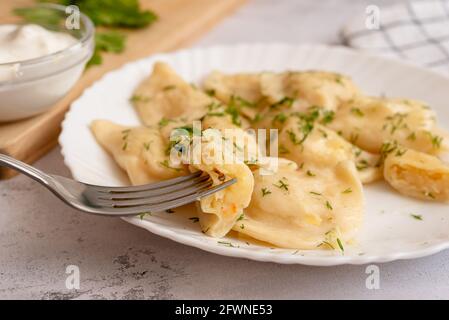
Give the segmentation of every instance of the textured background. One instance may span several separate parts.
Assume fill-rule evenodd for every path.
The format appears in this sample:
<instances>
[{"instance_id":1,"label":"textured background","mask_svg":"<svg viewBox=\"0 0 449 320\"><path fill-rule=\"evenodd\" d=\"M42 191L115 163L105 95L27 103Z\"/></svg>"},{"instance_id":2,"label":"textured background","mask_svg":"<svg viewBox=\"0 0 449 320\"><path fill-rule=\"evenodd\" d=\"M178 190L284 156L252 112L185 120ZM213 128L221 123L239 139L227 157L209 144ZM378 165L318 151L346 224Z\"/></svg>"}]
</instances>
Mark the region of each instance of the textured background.
<instances>
[{"instance_id":1,"label":"textured background","mask_svg":"<svg viewBox=\"0 0 449 320\"><path fill-rule=\"evenodd\" d=\"M348 266L321 268L256 262L214 255L164 239L117 219L96 217L82 214L66 207L43 188L25 177L17 177L12 180L0 182L0 298L62 299L66 298L127 299L162 299L179 298L184 299L217 298L228 299L252 298L269 299L306 298L339 299L358 298L374 299L385 298L449 298L449 251L417 260L401 261L380 265L381 281L379 290L368 290L365 286L365 266ZM367 4L383 5L394 1L338 0L252 0L249 4L201 39L195 46L205 46L222 43L277 41L296 43L305 42L340 43L339 30L348 18L363 14ZM36 164L38 168L55 174L70 175L57 148ZM81 288L75 292L65 289L65 267L71 264L79 265L81 273Z\"/></svg>"}]
</instances>

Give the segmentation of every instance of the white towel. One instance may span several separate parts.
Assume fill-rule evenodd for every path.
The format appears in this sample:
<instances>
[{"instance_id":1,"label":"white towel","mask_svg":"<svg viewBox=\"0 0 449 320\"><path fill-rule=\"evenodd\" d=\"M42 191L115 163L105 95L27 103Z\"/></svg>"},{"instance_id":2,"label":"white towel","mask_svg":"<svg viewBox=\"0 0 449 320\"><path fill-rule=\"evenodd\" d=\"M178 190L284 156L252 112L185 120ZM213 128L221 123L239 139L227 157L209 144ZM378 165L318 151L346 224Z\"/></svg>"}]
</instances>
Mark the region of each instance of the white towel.
<instances>
[{"instance_id":1,"label":"white towel","mask_svg":"<svg viewBox=\"0 0 449 320\"><path fill-rule=\"evenodd\" d=\"M346 44L354 48L401 59L406 59L439 72L449 74L449 0L414 0L387 7L378 7L379 19L378 29L371 29L373 24L368 23L368 28L366 22L372 13L376 11L376 7L367 8L368 13L350 22L343 30L343 37Z\"/></svg>"}]
</instances>

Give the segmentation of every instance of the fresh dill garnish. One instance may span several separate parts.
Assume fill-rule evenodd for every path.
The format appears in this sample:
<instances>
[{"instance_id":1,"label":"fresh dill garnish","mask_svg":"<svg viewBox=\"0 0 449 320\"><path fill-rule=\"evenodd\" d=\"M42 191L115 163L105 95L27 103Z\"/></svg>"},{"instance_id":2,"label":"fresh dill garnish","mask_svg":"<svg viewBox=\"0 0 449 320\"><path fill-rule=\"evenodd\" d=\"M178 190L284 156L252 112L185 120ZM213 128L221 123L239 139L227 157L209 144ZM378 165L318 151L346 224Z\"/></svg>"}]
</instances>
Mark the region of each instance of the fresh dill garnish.
<instances>
[{"instance_id":1,"label":"fresh dill garnish","mask_svg":"<svg viewBox=\"0 0 449 320\"><path fill-rule=\"evenodd\" d=\"M309 193L314 195L321 196L322 194L318 192L312 191L309 192Z\"/></svg>"},{"instance_id":2,"label":"fresh dill garnish","mask_svg":"<svg viewBox=\"0 0 449 320\"><path fill-rule=\"evenodd\" d=\"M284 181L282 180L287 178L285 178L278 180L278 184L272 184L276 187L280 189L286 189L284 190L289 191L289 185Z\"/></svg>"},{"instance_id":3,"label":"fresh dill garnish","mask_svg":"<svg viewBox=\"0 0 449 320\"><path fill-rule=\"evenodd\" d=\"M411 217L417 220L423 221L421 220L423 220L422 215L412 214L410 214Z\"/></svg>"},{"instance_id":4,"label":"fresh dill garnish","mask_svg":"<svg viewBox=\"0 0 449 320\"><path fill-rule=\"evenodd\" d=\"M367 160L363 159L362 159L358 161L357 161L356 165L356 169L359 171L361 171L367 169L369 166L369 164Z\"/></svg>"},{"instance_id":5,"label":"fresh dill garnish","mask_svg":"<svg viewBox=\"0 0 449 320\"><path fill-rule=\"evenodd\" d=\"M287 106L289 108L293 105L294 101L294 99L289 97L285 97L280 100L276 102L269 107L272 109L276 109L281 106Z\"/></svg>"},{"instance_id":6,"label":"fresh dill garnish","mask_svg":"<svg viewBox=\"0 0 449 320\"><path fill-rule=\"evenodd\" d=\"M176 87L175 85L168 85L162 88L164 89L161 90L165 91L169 91L177 88Z\"/></svg>"},{"instance_id":7,"label":"fresh dill garnish","mask_svg":"<svg viewBox=\"0 0 449 320\"><path fill-rule=\"evenodd\" d=\"M265 187L261 189L262 193L262 195L263 197L272 193L268 188Z\"/></svg>"},{"instance_id":8,"label":"fresh dill garnish","mask_svg":"<svg viewBox=\"0 0 449 320\"><path fill-rule=\"evenodd\" d=\"M330 210L333 210L333 208L330 202L327 200L326 203L326 208Z\"/></svg>"},{"instance_id":9,"label":"fresh dill garnish","mask_svg":"<svg viewBox=\"0 0 449 320\"><path fill-rule=\"evenodd\" d=\"M355 107L350 109L351 113L359 117L363 117L364 115L364 114L360 108L357 108Z\"/></svg>"},{"instance_id":10,"label":"fresh dill garnish","mask_svg":"<svg viewBox=\"0 0 449 320\"><path fill-rule=\"evenodd\" d=\"M143 146L146 151L149 151L150 149L150 147L152 143L152 141L147 142L143 143Z\"/></svg>"},{"instance_id":11,"label":"fresh dill garnish","mask_svg":"<svg viewBox=\"0 0 449 320\"><path fill-rule=\"evenodd\" d=\"M394 115L386 117L386 121L382 129L385 130L389 129L391 135L392 135L398 130L407 128L407 124L405 122L405 118L409 115L406 113L395 113Z\"/></svg>"},{"instance_id":12,"label":"fresh dill garnish","mask_svg":"<svg viewBox=\"0 0 449 320\"><path fill-rule=\"evenodd\" d=\"M314 177L317 175L312 172L313 171L307 170L306 175L307 173L307 176Z\"/></svg>"},{"instance_id":13,"label":"fresh dill garnish","mask_svg":"<svg viewBox=\"0 0 449 320\"><path fill-rule=\"evenodd\" d=\"M164 116L158 123L159 127L162 127L160 128L167 126L170 122L174 122L175 120L165 118Z\"/></svg>"},{"instance_id":14,"label":"fresh dill garnish","mask_svg":"<svg viewBox=\"0 0 449 320\"><path fill-rule=\"evenodd\" d=\"M218 244L223 245L229 247L235 248L236 246L231 243L232 242L221 241L217 241ZM205 232L207 232L206 230Z\"/></svg>"},{"instance_id":15,"label":"fresh dill garnish","mask_svg":"<svg viewBox=\"0 0 449 320\"><path fill-rule=\"evenodd\" d=\"M128 143L126 140L123 144L122 149L124 151L126 151L128 147Z\"/></svg>"},{"instance_id":16,"label":"fresh dill garnish","mask_svg":"<svg viewBox=\"0 0 449 320\"><path fill-rule=\"evenodd\" d=\"M334 249L334 246L330 243L327 241L323 241L316 247L321 247L322 245L326 245L332 249Z\"/></svg>"},{"instance_id":17,"label":"fresh dill garnish","mask_svg":"<svg viewBox=\"0 0 449 320\"><path fill-rule=\"evenodd\" d=\"M169 169L177 171L178 172L182 170L179 168L175 168L170 166L168 160L164 160L164 161L158 163L162 166Z\"/></svg>"},{"instance_id":18,"label":"fresh dill garnish","mask_svg":"<svg viewBox=\"0 0 449 320\"><path fill-rule=\"evenodd\" d=\"M344 252L344 248L342 243L340 239L338 237L336 240L339 247L342 252Z\"/></svg>"},{"instance_id":19,"label":"fresh dill garnish","mask_svg":"<svg viewBox=\"0 0 449 320\"><path fill-rule=\"evenodd\" d=\"M441 148L441 144L442 144L444 138L440 136L434 135L431 134L433 133L428 132L429 137L431 140L432 146L434 149L438 149Z\"/></svg>"},{"instance_id":20,"label":"fresh dill garnish","mask_svg":"<svg viewBox=\"0 0 449 320\"><path fill-rule=\"evenodd\" d=\"M215 89L209 89L205 90L205 93L210 96L213 97L214 97L216 93Z\"/></svg>"},{"instance_id":21,"label":"fresh dill garnish","mask_svg":"<svg viewBox=\"0 0 449 320\"><path fill-rule=\"evenodd\" d=\"M322 124L327 124L331 123L334 119L335 115L335 112L331 110L325 110L324 112L323 110L323 115L321 121Z\"/></svg>"},{"instance_id":22,"label":"fresh dill garnish","mask_svg":"<svg viewBox=\"0 0 449 320\"><path fill-rule=\"evenodd\" d=\"M284 146L283 145L279 145L278 150L281 155L284 154L288 154L290 151Z\"/></svg>"},{"instance_id":23,"label":"fresh dill garnish","mask_svg":"<svg viewBox=\"0 0 449 320\"><path fill-rule=\"evenodd\" d=\"M434 194L431 192L426 191L422 194L425 194L423 195L429 198L434 199L436 198Z\"/></svg>"},{"instance_id":24,"label":"fresh dill garnish","mask_svg":"<svg viewBox=\"0 0 449 320\"><path fill-rule=\"evenodd\" d=\"M343 194L347 194L352 192L352 189L350 188L348 188L343 191L342 192Z\"/></svg>"},{"instance_id":25,"label":"fresh dill garnish","mask_svg":"<svg viewBox=\"0 0 449 320\"><path fill-rule=\"evenodd\" d=\"M245 217L244 213L243 213L238 217L237 221L240 221L244 219Z\"/></svg>"},{"instance_id":26,"label":"fresh dill garnish","mask_svg":"<svg viewBox=\"0 0 449 320\"><path fill-rule=\"evenodd\" d=\"M240 226L241 229L244 229L245 227L244 223L243 225L242 223Z\"/></svg>"},{"instance_id":27,"label":"fresh dill garnish","mask_svg":"<svg viewBox=\"0 0 449 320\"><path fill-rule=\"evenodd\" d=\"M274 125L277 121L278 122L282 124L287 120L287 116L283 113L281 113L277 114L273 119L272 122Z\"/></svg>"},{"instance_id":28,"label":"fresh dill garnish","mask_svg":"<svg viewBox=\"0 0 449 320\"><path fill-rule=\"evenodd\" d=\"M142 95L138 95L136 94L134 95L130 98L131 103L132 102L147 102L151 99L150 98Z\"/></svg>"},{"instance_id":29,"label":"fresh dill garnish","mask_svg":"<svg viewBox=\"0 0 449 320\"><path fill-rule=\"evenodd\" d=\"M351 144L355 144L357 141L359 137L359 134L357 133L351 132L349 139L349 140Z\"/></svg>"},{"instance_id":30,"label":"fresh dill garnish","mask_svg":"<svg viewBox=\"0 0 449 320\"><path fill-rule=\"evenodd\" d=\"M406 139L410 141L415 141L416 139L416 134L417 133L413 132L409 135L408 135Z\"/></svg>"},{"instance_id":31,"label":"fresh dill garnish","mask_svg":"<svg viewBox=\"0 0 449 320\"><path fill-rule=\"evenodd\" d=\"M147 213L142 213L138 215L141 220L143 220L146 215L152 216L150 215L152 215L151 212L145 212Z\"/></svg>"}]
</instances>

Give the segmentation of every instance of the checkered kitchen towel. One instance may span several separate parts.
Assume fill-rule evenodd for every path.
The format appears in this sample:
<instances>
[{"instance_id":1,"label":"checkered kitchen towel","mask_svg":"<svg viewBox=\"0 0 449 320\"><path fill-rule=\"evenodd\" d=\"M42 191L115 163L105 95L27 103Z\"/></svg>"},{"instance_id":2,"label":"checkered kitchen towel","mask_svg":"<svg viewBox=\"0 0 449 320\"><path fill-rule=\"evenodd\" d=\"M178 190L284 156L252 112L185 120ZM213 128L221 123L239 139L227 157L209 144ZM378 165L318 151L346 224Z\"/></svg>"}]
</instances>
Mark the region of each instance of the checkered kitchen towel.
<instances>
[{"instance_id":1,"label":"checkered kitchen towel","mask_svg":"<svg viewBox=\"0 0 449 320\"><path fill-rule=\"evenodd\" d=\"M343 36L346 44L354 48L402 59L407 59L417 64L442 72L449 74L449 0L413 0L386 7L367 7L367 13L349 23L343 31ZM378 11L379 23L376 25L374 20Z\"/></svg>"}]
</instances>

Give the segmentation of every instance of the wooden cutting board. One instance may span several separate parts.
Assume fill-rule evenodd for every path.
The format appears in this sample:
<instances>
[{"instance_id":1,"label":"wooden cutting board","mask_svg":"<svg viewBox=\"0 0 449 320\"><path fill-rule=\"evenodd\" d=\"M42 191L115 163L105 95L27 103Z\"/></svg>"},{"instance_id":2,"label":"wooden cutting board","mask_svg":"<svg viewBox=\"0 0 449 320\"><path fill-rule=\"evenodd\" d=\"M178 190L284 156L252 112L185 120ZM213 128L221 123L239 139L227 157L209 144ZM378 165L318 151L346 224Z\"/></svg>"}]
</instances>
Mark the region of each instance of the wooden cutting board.
<instances>
[{"instance_id":1,"label":"wooden cutting board","mask_svg":"<svg viewBox=\"0 0 449 320\"><path fill-rule=\"evenodd\" d=\"M60 125L70 105L85 89L107 72L118 67L130 61L145 57L156 52L163 52L180 48L190 43L203 33L207 31L221 19L228 15L247 0L140 0L142 7L150 9L157 13L159 20L148 28L127 32L127 41L126 50L120 54L103 54L103 65L88 68L69 94L55 105L46 113L30 119L12 123L0 124L0 153L4 153L23 161L30 163L36 160L56 145L58 136L60 132ZM15 0L13 1L0 1L0 23L12 23L18 19L11 14L13 8L32 5L35 0ZM11 177L15 174L13 171L0 167L0 179L5 179Z\"/></svg>"}]
</instances>

